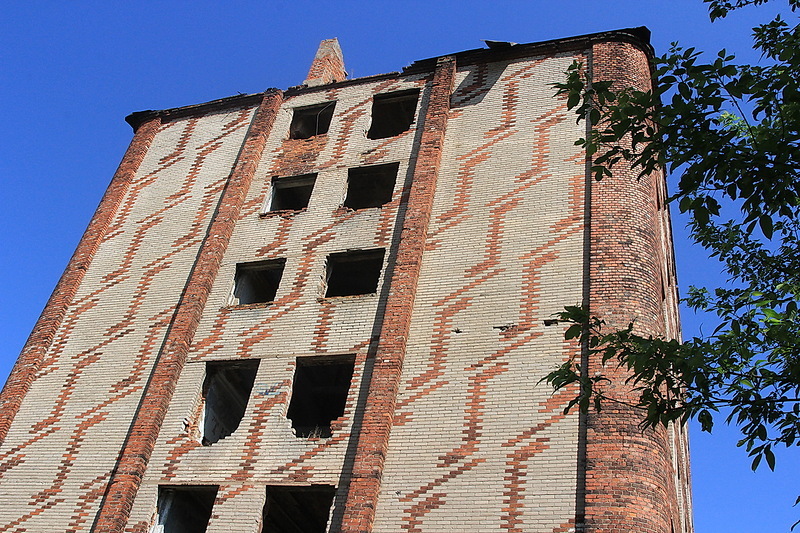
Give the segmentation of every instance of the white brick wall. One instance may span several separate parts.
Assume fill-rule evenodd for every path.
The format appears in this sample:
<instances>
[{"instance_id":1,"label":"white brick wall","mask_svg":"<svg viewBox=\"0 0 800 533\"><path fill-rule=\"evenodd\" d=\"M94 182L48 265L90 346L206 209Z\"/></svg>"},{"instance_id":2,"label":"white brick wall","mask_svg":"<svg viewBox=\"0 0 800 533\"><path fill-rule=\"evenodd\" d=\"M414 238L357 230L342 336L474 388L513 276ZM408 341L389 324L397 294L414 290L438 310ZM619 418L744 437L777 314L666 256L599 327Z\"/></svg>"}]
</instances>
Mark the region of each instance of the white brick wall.
<instances>
[{"instance_id":1,"label":"white brick wall","mask_svg":"<svg viewBox=\"0 0 800 533\"><path fill-rule=\"evenodd\" d=\"M151 368L226 178L230 172L252 116L252 110L235 110L209 115L199 120L181 119L162 126L142 164L105 239L92 262L39 373L21 407L0 452L4 469L0 491L0 529L38 531L87 530L90 526Z\"/></svg>"}]
</instances>

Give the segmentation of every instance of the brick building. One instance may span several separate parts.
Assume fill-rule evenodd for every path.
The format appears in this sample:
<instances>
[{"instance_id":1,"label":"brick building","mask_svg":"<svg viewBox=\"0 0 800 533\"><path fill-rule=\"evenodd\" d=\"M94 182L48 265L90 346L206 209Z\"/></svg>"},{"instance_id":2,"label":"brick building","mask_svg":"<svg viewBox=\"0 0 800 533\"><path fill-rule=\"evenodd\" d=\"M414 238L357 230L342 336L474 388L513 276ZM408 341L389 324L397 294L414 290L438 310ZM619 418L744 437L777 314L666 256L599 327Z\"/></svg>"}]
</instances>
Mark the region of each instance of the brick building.
<instances>
[{"instance_id":1,"label":"brick building","mask_svg":"<svg viewBox=\"0 0 800 533\"><path fill-rule=\"evenodd\" d=\"M587 173L587 157L573 142L586 133L551 86L577 58L595 77L644 88L650 84L648 31L639 28L522 45L489 41L488 47L415 62L401 72L348 80L337 40L323 41L304 85L174 109L133 113L134 139L0 396L0 531L355 532L692 532L686 439L680 428L642 432L635 414L621 407L583 416L562 413L572 391L556 394L539 379L581 348L563 337L565 326L549 319L565 305L583 304L613 324L635 319L642 332L679 336L672 248L663 177L638 180L629 172L595 183Z\"/></svg>"}]
</instances>

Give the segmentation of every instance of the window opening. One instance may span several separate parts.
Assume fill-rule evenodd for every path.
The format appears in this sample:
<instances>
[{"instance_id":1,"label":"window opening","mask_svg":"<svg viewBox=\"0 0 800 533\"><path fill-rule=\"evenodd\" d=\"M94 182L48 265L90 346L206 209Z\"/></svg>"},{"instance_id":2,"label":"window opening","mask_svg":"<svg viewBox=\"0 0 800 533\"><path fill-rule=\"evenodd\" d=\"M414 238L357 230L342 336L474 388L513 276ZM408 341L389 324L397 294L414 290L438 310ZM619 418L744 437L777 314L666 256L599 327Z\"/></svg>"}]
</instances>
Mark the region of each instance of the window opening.
<instances>
[{"instance_id":1,"label":"window opening","mask_svg":"<svg viewBox=\"0 0 800 533\"><path fill-rule=\"evenodd\" d=\"M391 201L398 171L399 163L352 168L348 170L348 186L344 206L353 209L360 209L374 207L379 207Z\"/></svg>"},{"instance_id":2,"label":"window opening","mask_svg":"<svg viewBox=\"0 0 800 533\"><path fill-rule=\"evenodd\" d=\"M159 486L157 509L157 524L151 529L151 533L205 533L210 519L218 488L217 486L177 486L169 487Z\"/></svg>"},{"instance_id":3,"label":"window opening","mask_svg":"<svg viewBox=\"0 0 800 533\"><path fill-rule=\"evenodd\" d=\"M272 181L272 195L270 205L270 211L293 210L299 210L307 207L313 190L317 174L306 174L297 176L274 178Z\"/></svg>"},{"instance_id":4,"label":"window opening","mask_svg":"<svg viewBox=\"0 0 800 533\"><path fill-rule=\"evenodd\" d=\"M285 486L267 486L267 497L263 512L262 533L326 533L328 525L329 516L335 493L335 487L328 485L317 485L308 487Z\"/></svg>"},{"instance_id":5,"label":"window opening","mask_svg":"<svg viewBox=\"0 0 800 533\"><path fill-rule=\"evenodd\" d=\"M327 133L331 122L336 102L332 101L321 104L312 106L296 108L293 111L292 121L290 127L290 139L307 139L314 136Z\"/></svg>"},{"instance_id":6,"label":"window opening","mask_svg":"<svg viewBox=\"0 0 800 533\"><path fill-rule=\"evenodd\" d=\"M238 263L236 269L234 295L234 305L243 305L247 304L272 302L275 298L285 265L285 259L272 260L248 263Z\"/></svg>"},{"instance_id":7,"label":"window opening","mask_svg":"<svg viewBox=\"0 0 800 533\"><path fill-rule=\"evenodd\" d=\"M372 124L366 136L370 139L378 139L392 137L408 130L414 121L419 93L418 89L375 95L373 99L372 112Z\"/></svg>"},{"instance_id":8,"label":"window opening","mask_svg":"<svg viewBox=\"0 0 800 533\"><path fill-rule=\"evenodd\" d=\"M343 252L329 255L327 261L327 284L326 297L346 296L376 293L379 279L383 264L384 249Z\"/></svg>"},{"instance_id":9,"label":"window opening","mask_svg":"<svg viewBox=\"0 0 800 533\"><path fill-rule=\"evenodd\" d=\"M206 374L203 386L203 395L204 401L202 427L202 445L207 446L213 444L232 434L238 427L244 415L260 362L258 359L238 361L216 361L206 363Z\"/></svg>"},{"instance_id":10,"label":"window opening","mask_svg":"<svg viewBox=\"0 0 800 533\"><path fill-rule=\"evenodd\" d=\"M343 415L354 369L354 355L330 357L297 357L291 398L287 414L292 423L296 436L300 438L327 438L331 436L331 422Z\"/></svg>"}]
</instances>

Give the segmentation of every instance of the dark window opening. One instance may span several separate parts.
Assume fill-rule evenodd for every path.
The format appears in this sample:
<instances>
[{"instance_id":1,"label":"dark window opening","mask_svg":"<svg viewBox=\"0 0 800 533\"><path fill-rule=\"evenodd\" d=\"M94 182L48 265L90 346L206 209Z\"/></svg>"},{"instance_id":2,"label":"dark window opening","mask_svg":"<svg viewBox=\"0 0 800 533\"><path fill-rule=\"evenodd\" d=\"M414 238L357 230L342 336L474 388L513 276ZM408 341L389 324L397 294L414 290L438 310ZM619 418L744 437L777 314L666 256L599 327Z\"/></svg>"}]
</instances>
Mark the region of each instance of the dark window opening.
<instances>
[{"instance_id":1,"label":"dark window opening","mask_svg":"<svg viewBox=\"0 0 800 533\"><path fill-rule=\"evenodd\" d=\"M343 416L354 368L354 355L330 357L298 357L294 376L292 394L287 415L291 421L297 437L304 438L327 438L331 436L331 421Z\"/></svg>"},{"instance_id":2,"label":"dark window opening","mask_svg":"<svg viewBox=\"0 0 800 533\"><path fill-rule=\"evenodd\" d=\"M331 122L336 102L332 101L317 105L299 108L294 108L290 130L290 139L307 139L314 136L327 133Z\"/></svg>"},{"instance_id":3,"label":"dark window opening","mask_svg":"<svg viewBox=\"0 0 800 533\"><path fill-rule=\"evenodd\" d=\"M217 486L182 486L166 487L160 486L157 505L158 523L155 531L159 533L205 533L210 519L218 488Z\"/></svg>"},{"instance_id":4,"label":"dark window opening","mask_svg":"<svg viewBox=\"0 0 800 533\"><path fill-rule=\"evenodd\" d=\"M316 174L307 174L298 176L278 178L272 179L272 195L270 206L270 211L291 210L299 210L307 207L315 184Z\"/></svg>"},{"instance_id":5,"label":"dark window opening","mask_svg":"<svg viewBox=\"0 0 800 533\"><path fill-rule=\"evenodd\" d=\"M372 113L372 124L367 135L369 139L378 139L392 137L408 130L414 121L419 94L419 90L414 90L376 95L373 100Z\"/></svg>"},{"instance_id":6,"label":"dark window opening","mask_svg":"<svg viewBox=\"0 0 800 533\"><path fill-rule=\"evenodd\" d=\"M234 298L234 304L239 305L270 302L274 301L285 265L285 259L279 259L258 262L237 264L235 279Z\"/></svg>"},{"instance_id":7,"label":"dark window opening","mask_svg":"<svg viewBox=\"0 0 800 533\"><path fill-rule=\"evenodd\" d=\"M319 485L306 487L274 486L267 487L267 497L263 512L263 520L262 533L326 533L328 525L329 516L335 493L335 487L327 485Z\"/></svg>"},{"instance_id":8,"label":"dark window opening","mask_svg":"<svg viewBox=\"0 0 800 533\"><path fill-rule=\"evenodd\" d=\"M376 293L379 279L383 264L384 249L356 251L332 254L327 257L327 286L326 297L346 296Z\"/></svg>"},{"instance_id":9,"label":"dark window opening","mask_svg":"<svg viewBox=\"0 0 800 533\"><path fill-rule=\"evenodd\" d=\"M204 403L202 444L206 446L213 444L230 435L237 429L244 415L254 383L259 364L259 359L238 361L223 361L207 362L206 367L206 375L203 387Z\"/></svg>"},{"instance_id":10,"label":"dark window opening","mask_svg":"<svg viewBox=\"0 0 800 533\"><path fill-rule=\"evenodd\" d=\"M353 209L360 209L381 206L391 201L398 171L399 163L352 168L348 172L348 186L344 206Z\"/></svg>"}]
</instances>

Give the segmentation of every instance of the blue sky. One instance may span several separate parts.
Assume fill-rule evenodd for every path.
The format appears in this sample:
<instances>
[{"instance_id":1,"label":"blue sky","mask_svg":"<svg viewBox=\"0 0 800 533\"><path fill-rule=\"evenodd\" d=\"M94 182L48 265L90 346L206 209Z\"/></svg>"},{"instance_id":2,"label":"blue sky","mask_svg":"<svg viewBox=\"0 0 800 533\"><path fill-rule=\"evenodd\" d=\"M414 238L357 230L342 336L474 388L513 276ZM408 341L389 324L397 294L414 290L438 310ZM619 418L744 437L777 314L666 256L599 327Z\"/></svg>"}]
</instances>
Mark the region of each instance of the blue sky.
<instances>
[{"instance_id":1,"label":"blue sky","mask_svg":"<svg viewBox=\"0 0 800 533\"><path fill-rule=\"evenodd\" d=\"M0 230L0 379L4 380L85 228L133 134L122 118L134 111L183 106L237 94L259 92L271 87L285 88L302 82L320 39L339 37L350 74L357 77L398 70L415 60L483 46L481 39L530 42L635 26L649 26L657 53L663 53L672 41L714 52L725 47L747 62L759 59L750 49L749 28L780 11L787 12L784 2L772 2L763 7L746 9L711 25L701 0L513 1L400 1L274 2L270 1L195 1L81 2L7 2L0 25ZM798 452L780 453L776 472L751 472L745 452L735 447L736 432L720 425L710 437L693 428L691 437L696 529L700 533L758 533L787 531L800 514L792 505L800 489L794 474L800 470ZM680 286L719 282L718 266L689 246L679 218L675 225ZM694 335L703 320L684 315L684 336Z\"/></svg>"}]
</instances>

